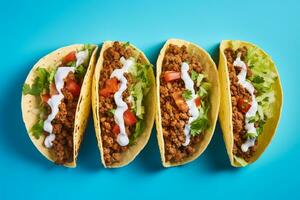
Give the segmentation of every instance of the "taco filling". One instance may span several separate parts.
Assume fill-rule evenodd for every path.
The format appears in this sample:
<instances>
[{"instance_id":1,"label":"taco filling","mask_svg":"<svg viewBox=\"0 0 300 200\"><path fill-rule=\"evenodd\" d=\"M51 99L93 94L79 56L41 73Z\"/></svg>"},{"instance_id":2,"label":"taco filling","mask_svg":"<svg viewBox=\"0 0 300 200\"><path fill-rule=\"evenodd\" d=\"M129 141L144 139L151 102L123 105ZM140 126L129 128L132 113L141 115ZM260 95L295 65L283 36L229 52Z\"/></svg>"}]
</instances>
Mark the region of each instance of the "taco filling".
<instances>
[{"instance_id":1,"label":"taco filling","mask_svg":"<svg viewBox=\"0 0 300 200\"><path fill-rule=\"evenodd\" d=\"M207 81L207 77L204 73L198 57L189 54L185 45L178 47L180 46L170 44L167 48L162 65L162 70L160 78L160 98L161 112L162 128L165 150L165 162L179 162L188 157L193 155L196 152L195 145L202 141L204 131L209 128L208 113L210 108L209 101L209 91L210 85Z\"/></svg>"},{"instance_id":2,"label":"taco filling","mask_svg":"<svg viewBox=\"0 0 300 200\"><path fill-rule=\"evenodd\" d=\"M128 150L131 145L135 145L136 141L140 136L142 134L145 127L144 117L145 115L144 98L150 90L150 81L148 76L148 71L151 66L143 58L140 53L127 43L114 42L112 46L105 50L103 56L103 67L100 73L99 90L99 109L101 133L104 159L106 165L111 165L120 162L122 158L122 153Z\"/></svg>"},{"instance_id":3,"label":"taco filling","mask_svg":"<svg viewBox=\"0 0 300 200\"><path fill-rule=\"evenodd\" d=\"M36 69L34 81L32 85L24 84L23 87L23 95L35 95L40 101L40 103L37 111L36 111L38 119L37 121L30 130L31 134L38 140L43 134L45 137L43 145L50 150L56 164L63 164L73 162L73 138L75 115L82 84L89 62L92 51L94 47L87 45L85 45L81 51L73 51L67 54L61 61L59 66L50 66L46 68L40 67Z\"/></svg>"},{"instance_id":4,"label":"taco filling","mask_svg":"<svg viewBox=\"0 0 300 200\"><path fill-rule=\"evenodd\" d=\"M235 50L231 48L225 49L224 53L226 57L229 74L232 109L232 117L234 141L233 149L233 153L236 159L241 158L248 162L255 152L258 142L259 136L262 132L266 121L272 117L272 103L275 101L273 85L277 78L277 75L268 67L270 63L267 58L265 58L259 55L256 48L248 48L244 46Z\"/></svg>"}]
</instances>

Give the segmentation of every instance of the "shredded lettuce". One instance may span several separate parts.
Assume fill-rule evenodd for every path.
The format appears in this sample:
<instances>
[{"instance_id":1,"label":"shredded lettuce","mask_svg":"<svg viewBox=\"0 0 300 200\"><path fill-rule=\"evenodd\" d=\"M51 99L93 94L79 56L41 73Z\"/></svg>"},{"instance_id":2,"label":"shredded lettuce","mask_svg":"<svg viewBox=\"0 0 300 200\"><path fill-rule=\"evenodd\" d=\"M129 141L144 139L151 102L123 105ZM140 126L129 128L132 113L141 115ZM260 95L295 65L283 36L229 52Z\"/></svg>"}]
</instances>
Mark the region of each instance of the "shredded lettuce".
<instances>
[{"instance_id":1,"label":"shredded lettuce","mask_svg":"<svg viewBox=\"0 0 300 200\"><path fill-rule=\"evenodd\" d=\"M201 100L201 105L199 109L199 117L191 123L191 135L194 136L198 135L202 133L209 127L208 113L210 108L208 100L210 87L211 87L210 83L206 81L206 75L199 73L198 73L193 70L192 69L191 75L192 81L196 81L196 85L198 89L196 93L200 98Z\"/></svg>"},{"instance_id":2,"label":"shredded lettuce","mask_svg":"<svg viewBox=\"0 0 300 200\"><path fill-rule=\"evenodd\" d=\"M142 105L143 95L143 86L144 86L142 82L138 82L133 86L131 91L132 99L132 104L133 102L132 108L135 112L136 116L141 119L143 119L144 110L144 106Z\"/></svg>"},{"instance_id":3,"label":"shredded lettuce","mask_svg":"<svg viewBox=\"0 0 300 200\"><path fill-rule=\"evenodd\" d=\"M188 90L184 90L182 93L182 96L186 101L192 99L192 91Z\"/></svg>"},{"instance_id":4,"label":"shredded lettuce","mask_svg":"<svg viewBox=\"0 0 300 200\"><path fill-rule=\"evenodd\" d=\"M204 131L209 127L208 112L210 108L207 101L205 100L203 101L202 99L201 104L201 105L199 109L199 117L191 123L191 135L194 136L195 136L202 133Z\"/></svg>"},{"instance_id":5,"label":"shredded lettuce","mask_svg":"<svg viewBox=\"0 0 300 200\"><path fill-rule=\"evenodd\" d=\"M23 91L22 91L24 95L30 94L31 95L39 96L41 94L46 90L47 92L49 89L49 85L53 78L54 77L52 71L48 71L44 68L37 68L36 71L35 70L37 76L36 77L34 80L32 85L26 84L23 85Z\"/></svg>"},{"instance_id":6,"label":"shredded lettuce","mask_svg":"<svg viewBox=\"0 0 300 200\"><path fill-rule=\"evenodd\" d=\"M130 73L134 76L134 80L136 81L130 89L130 94L132 97L132 108L138 118L143 119L144 111L143 101L143 97L147 94L150 88L150 81L148 75L148 71L151 66L152 65L136 63L130 70Z\"/></svg>"},{"instance_id":7,"label":"shredded lettuce","mask_svg":"<svg viewBox=\"0 0 300 200\"><path fill-rule=\"evenodd\" d=\"M82 65L79 65L79 66L75 68L75 76L78 80L82 80L80 79L84 78L85 74L86 74L87 68Z\"/></svg>"},{"instance_id":8,"label":"shredded lettuce","mask_svg":"<svg viewBox=\"0 0 300 200\"><path fill-rule=\"evenodd\" d=\"M252 139L258 137L258 133L257 132L255 133L247 133L243 136L247 139Z\"/></svg>"},{"instance_id":9,"label":"shredded lettuce","mask_svg":"<svg viewBox=\"0 0 300 200\"><path fill-rule=\"evenodd\" d=\"M135 126L135 129L133 134L130 138L130 144L134 144L137 138L141 135L144 130L145 126L145 121L141 119L139 119Z\"/></svg>"},{"instance_id":10,"label":"shredded lettuce","mask_svg":"<svg viewBox=\"0 0 300 200\"><path fill-rule=\"evenodd\" d=\"M95 48L96 47L90 44L85 44L82 50L83 51L87 49L89 53L89 55L90 57L92 53Z\"/></svg>"},{"instance_id":11,"label":"shredded lettuce","mask_svg":"<svg viewBox=\"0 0 300 200\"><path fill-rule=\"evenodd\" d=\"M44 121L41 119L40 119L35 123L37 124L34 124L30 130L30 131L35 138L38 139L39 139L43 132Z\"/></svg>"},{"instance_id":12,"label":"shredded lettuce","mask_svg":"<svg viewBox=\"0 0 300 200\"><path fill-rule=\"evenodd\" d=\"M273 109L271 105L275 100L275 94L273 86L277 78L276 74L273 70L273 65L267 56L263 56L259 53L259 49L255 48L248 48L248 52L246 57L246 61L251 70L253 75L249 79L255 88L256 90L256 99L258 103L258 111L253 121L258 125L257 130L257 135L255 136L250 133L245 134L247 138L251 138L256 137L262 132L264 124L267 119L272 117L273 113Z\"/></svg>"},{"instance_id":13,"label":"shredded lettuce","mask_svg":"<svg viewBox=\"0 0 300 200\"><path fill-rule=\"evenodd\" d=\"M130 144L133 144L137 138L141 135L144 130L145 126L145 122L144 118L145 110L144 103L143 101L145 96L149 91L150 87L149 72L151 65L147 64L136 63L133 67L131 67L129 71L132 76L133 76L134 82L130 88L129 87L130 92L129 101L132 103L131 108L137 117L138 119L137 123L135 124L135 128L132 135L130 139ZM129 42L128 44L125 45L129 45Z\"/></svg>"}]
</instances>

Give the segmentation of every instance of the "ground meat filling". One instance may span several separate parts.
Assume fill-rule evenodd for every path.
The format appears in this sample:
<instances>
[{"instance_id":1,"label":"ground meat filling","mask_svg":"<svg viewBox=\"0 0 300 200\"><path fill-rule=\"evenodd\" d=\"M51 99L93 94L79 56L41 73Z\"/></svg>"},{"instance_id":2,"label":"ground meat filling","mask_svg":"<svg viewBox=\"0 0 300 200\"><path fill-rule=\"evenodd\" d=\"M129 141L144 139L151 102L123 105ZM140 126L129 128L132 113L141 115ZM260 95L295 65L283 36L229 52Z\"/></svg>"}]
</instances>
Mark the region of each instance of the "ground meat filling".
<instances>
[{"instance_id":1,"label":"ground meat filling","mask_svg":"<svg viewBox=\"0 0 300 200\"><path fill-rule=\"evenodd\" d=\"M99 104L100 124L103 149L104 158L106 165L111 165L114 163L120 162L121 158L121 153L127 150L129 146L120 146L117 141L117 134L114 134L112 130L115 123L113 114L109 111L117 107L115 103L113 94L108 97L104 97L99 94L100 101ZM122 68L122 63L120 62L120 58L123 57L127 59L134 56L131 47L126 47L126 45L121 44L118 42L114 42L113 46L108 48L104 53L103 69L101 71L99 85L99 91L105 86L105 82L109 79L113 71L118 68ZM135 83L130 73L124 73L127 80L127 89L123 93L123 99L127 104L130 109L131 105L127 98L130 96L128 87ZM129 138L133 132L134 126L128 127L130 126L125 125L126 132Z\"/></svg>"},{"instance_id":2,"label":"ground meat filling","mask_svg":"<svg viewBox=\"0 0 300 200\"><path fill-rule=\"evenodd\" d=\"M202 139L202 134L195 136L191 136L191 140L188 146L181 145L185 142L184 128L187 123L189 118L189 114L182 111L178 108L172 95L177 92L181 92L185 90L185 86L183 81L179 79L175 81L167 82L164 79L162 75L160 78L160 103L161 107L162 129L165 147L165 162L177 162L181 161L185 158L190 156L195 153L195 144L199 143ZM162 74L167 71L171 71L180 72L182 62L188 62L190 67L189 72L191 76L192 69L198 73L202 73L202 68L200 63L198 59L194 56L189 55L186 45L181 47L174 45L170 44L166 51L163 62L162 69Z\"/></svg>"},{"instance_id":3,"label":"ground meat filling","mask_svg":"<svg viewBox=\"0 0 300 200\"><path fill-rule=\"evenodd\" d=\"M63 164L68 163L73 161L73 136L75 117L78 100L78 97L73 96L72 93L65 88L63 88L62 91L64 97L59 106L59 111L56 116L52 123L53 128L53 132L55 135L55 139L53 142L52 152L53 152L56 164ZM71 80L76 80L74 74L70 73L66 79ZM50 114L51 109L47 103L48 114ZM49 134L45 132L46 137Z\"/></svg>"},{"instance_id":4,"label":"ground meat filling","mask_svg":"<svg viewBox=\"0 0 300 200\"><path fill-rule=\"evenodd\" d=\"M232 66L237 57L238 53L242 54L241 55L241 60L245 62L245 58L247 54L247 47L242 47L235 51L230 48L226 48L224 52L227 60L227 65L229 73L230 85L231 96L232 106L232 114L233 130L234 138L233 153L235 156L243 158L247 163L253 155L256 149L257 140L255 146L251 147L247 152L243 152L241 149L242 144L246 142L245 133L246 135L245 122L245 113L239 110L238 104L238 100L241 98L251 103L251 96L247 90L243 88L243 86L238 83L238 78L237 76L240 72L239 68ZM247 77L253 76L251 70L247 67Z\"/></svg>"}]
</instances>

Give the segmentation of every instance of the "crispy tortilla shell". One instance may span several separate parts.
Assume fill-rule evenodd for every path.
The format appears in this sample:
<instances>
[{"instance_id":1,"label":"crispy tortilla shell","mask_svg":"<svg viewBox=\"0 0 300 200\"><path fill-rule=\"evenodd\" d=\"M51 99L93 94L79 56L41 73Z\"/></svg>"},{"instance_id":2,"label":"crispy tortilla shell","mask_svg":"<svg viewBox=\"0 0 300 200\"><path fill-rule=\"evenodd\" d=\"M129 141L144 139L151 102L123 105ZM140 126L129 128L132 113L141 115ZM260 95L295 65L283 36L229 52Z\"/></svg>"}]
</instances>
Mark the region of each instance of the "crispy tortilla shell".
<instances>
[{"instance_id":1,"label":"crispy tortilla shell","mask_svg":"<svg viewBox=\"0 0 300 200\"><path fill-rule=\"evenodd\" d=\"M87 122L90 111L91 88L92 82L92 77L94 70L96 60L97 46L95 45L91 45L95 47L91 55L87 71L83 81L76 111L74 126L73 139L73 161L64 165L64 166L69 167L76 167L76 162L78 154L79 149ZM35 146L40 152L43 155L50 161L54 162L54 158L50 150L45 147L43 143L44 143L45 136L41 135L39 139L36 139L30 132L31 127L36 123L39 110L38 107L40 103L39 97L31 95L22 95L22 99L21 103L23 119L29 136L31 140ZM35 71L38 67L47 69L47 68L60 65L62 58L72 51L76 51L80 50L85 46L82 44L75 44L58 49L45 56L38 61L33 67L26 78L25 83L31 85L36 77Z\"/></svg>"},{"instance_id":2,"label":"crispy tortilla shell","mask_svg":"<svg viewBox=\"0 0 300 200\"><path fill-rule=\"evenodd\" d=\"M200 143L195 146L196 151L193 155L186 158L180 162L165 162L165 151L163 134L162 130L161 107L160 102L158 99L156 118L156 122L157 136L161 157L162 163L164 167L168 167L182 165L192 161L199 157L204 151L208 145L212 138L216 123L219 110L220 98L220 94L218 74L216 66L214 62L210 56L205 50L198 46L192 43L183 40L175 39L169 39L165 44L161 50L157 61L156 76L156 82L157 88L156 92L159 99L160 97L160 77L162 70L162 65L165 54L168 47L171 44L179 46L179 47L185 45L187 48L189 53L198 57L204 70L204 72L207 76L208 82L212 84L210 92L209 102L211 106L208 116L210 124L209 128L203 132L204 136Z\"/></svg>"},{"instance_id":3,"label":"crispy tortilla shell","mask_svg":"<svg viewBox=\"0 0 300 200\"><path fill-rule=\"evenodd\" d=\"M262 154L270 143L274 135L280 118L282 107L282 102L283 98L282 89L278 72L274 63L269 55L261 49L255 45L248 42L241 41L237 40L222 40L220 47L220 52L219 65L218 69L220 81L221 93L221 102L220 107L219 118L228 155L232 166L237 167L242 167L252 163L256 161ZM277 79L274 84L275 99L276 99L272 106L274 110L272 118L267 120L263 131L260 135L257 140L257 148L252 158L251 156L249 163L242 158L237 157L233 155L233 145L234 139L233 132L232 113L232 109L230 87L229 73L228 72L226 57L224 53L225 49L230 47L236 49L244 46L250 48L257 48L261 56L268 58L272 65L272 71L277 74ZM231 44L234 43L234 46Z\"/></svg>"},{"instance_id":4,"label":"crispy tortilla shell","mask_svg":"<svg viewBox=\"0 0 300 200\"><path fill-rule=\"evenodd\" d=\"M153 69L149 68L148 74L151 85L150 89L144 100L145 113L144 117L145 123L145 128L143 132L136 140L135 144L129 146L128 150L121 153L121 158L120 162L114 163L111 165L106 165L104 158L104 155L102 141L100 123L100 119L101 117L99 111L99 87L100 73L103 67L104 53L108 48L113 46L114 41L105 41L102 46L98 60L96 65L95 72L93 77L92 90L92 102L94 125L97 139L101 157L101 161L105 168L118 168L127 165L135 159L135 158L146 145L150 137L154 121L156 105L155 80ZM142 56L143 60L144 60L149 64L151 63L149 61L142 51L137 48L131 44L128 45L132 48ZM125 44L124 42L120 42L121 44Z\"/></svg>"}]
</instances>

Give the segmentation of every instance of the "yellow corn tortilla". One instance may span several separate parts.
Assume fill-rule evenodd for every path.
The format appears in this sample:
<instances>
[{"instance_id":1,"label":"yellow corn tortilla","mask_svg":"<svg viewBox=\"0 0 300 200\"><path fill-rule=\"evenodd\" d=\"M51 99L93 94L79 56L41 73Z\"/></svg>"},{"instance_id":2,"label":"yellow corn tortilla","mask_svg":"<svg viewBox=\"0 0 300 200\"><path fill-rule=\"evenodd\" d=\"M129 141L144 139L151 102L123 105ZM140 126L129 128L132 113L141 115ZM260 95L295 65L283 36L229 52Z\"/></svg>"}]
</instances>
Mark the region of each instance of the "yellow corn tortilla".
<instances>
[{"instance_id":1,"label":"yellow corn tortilla","mask_svg":"<svg viewBox=\"0 0 300 200\"><path fill-rule=\"evenodd\" d=\"M139 153L145 146L149 140L154 121L155 111L156 107L155 79L153 69L149 68L148 74L151 85L150 89L146 97L144 97L145 113L144 117L145 123L145 128L142 134L137 138L136 143L130 146L127 151L121 153L121 161L117 163L110 165L106 165L104 158L102 143L100 124L100 119L101 117L99 111L99 87L100 73L103 67L103 63L104 59L103 55L106 50L113 45L114 41L107 41L103 43L103 44L96 66L95 72L93 77L92 90L92 105L93 111L94 125L102 162L105 168L115 168L122 167L128 164L135 159L135 158ZM143 60L150 64L149 60L147 58L142 51L137 48L131 44L128 45L138 54L142 56ZM125 44L124 42L120 42L121 44Z\"/></svg>"},{"instance_id":2,"label":"yellow corn tortilla","mask_svg":"<svg viewBox=\"0 0 300 200\"><path fill-rule=\"evenodd\" d=\"M82 139L87 122L90 111L90 106L91 92L90 92L92 81L92 76L94 71L96 59L97 47L96 45L91 45L95 47L95 48L90 58L89 65L85 76L83 81L76 111L74 126L73 139L73 158L74 158L73 162L67 163L63 166L70 167L76 167L76 163L78 152ZM40 152L43 155L50 161L55 162L52 153L51 155L51 150L47 149L44 145L45 136L42 134L38 140L29 132L32 126L36 123L39 110L38 106L40 103L39 97L31 95L22 95L22 103L21 101L23 119L29 136L31 140L36 147ZM61 63L62 58L72 51L77 51L81 50L84 46L82 43L73 45L61 48L54 51L42 58L36 63L29 73L24 83L31 85L36 77L36 73L35 72L38 67L46 69L50 67L59 66Z\"/></svg>"},{"instance_id":3,"label":"yellow corn tortilla","mask_svg":"<svg viewBox=\"0 0 300 200\"><path fill-rule=\"evenodd\" d=\"M210 124L209 128L203 132L204 136L203 139L200 143L195 146L196 152L191 156L186 158L180 162L165 162L165 151L163 134L162 130L161 109L160 101L158 99L156 118L156 122L157 136L161 157L162 163L164 167L168 167L182 165L192 161L199 157L204 151L208 145L212 138L216 123L219 110L220 98L220 92L218 74L216 66L214 62L210 56L205 50L198 46L192 43L183 40L175 39L169 39L165 44L161 50L157 62L157 69L156 80L157 88L156 92L159 99L160 97L160 88L159 90L160 82L160 77L162 69L162 65L166 50L170 44L176 45L180 47L184 45L187 47L189 53L198 57L206 75L209 83L211 83L211 89L209 92L209 102L211 107L208 116Z\"/></svg>"},{"instance_id":4,"label":"yellow corn tortilla","mask_svg":"<svg viewBox=\"0 0 300 200\"><path fill-rule=\"evenodd\" d=\"M220 46L219 73L220 82L221 90L221 103L220 107L219 118L225 142L228 155L232 166L237 167L243 167L256 161L261 155L267 147L271 141L273 137L277 127L281 113L283 96L281 87L280 78L275 65L270 56L265 52L261 49L255 45L248 42L236 40L223 40ZM273 116L267 120L262 133L260 135L257 140L258 142L256 151L253 156L248 163L242 158L237 157L233 155L233 146L234 138L233 134L232 113L230 86L229 74L228 71L226 57L224 53L224 50L229 47L233 48L235 50L238 48L244 46L248 48L256 48L259 50L259 54L264 57L267 57L272 65L272 70L278 77L274 84L275 102L271 105L274 109Z\"/></svg>"}]
</instances>

